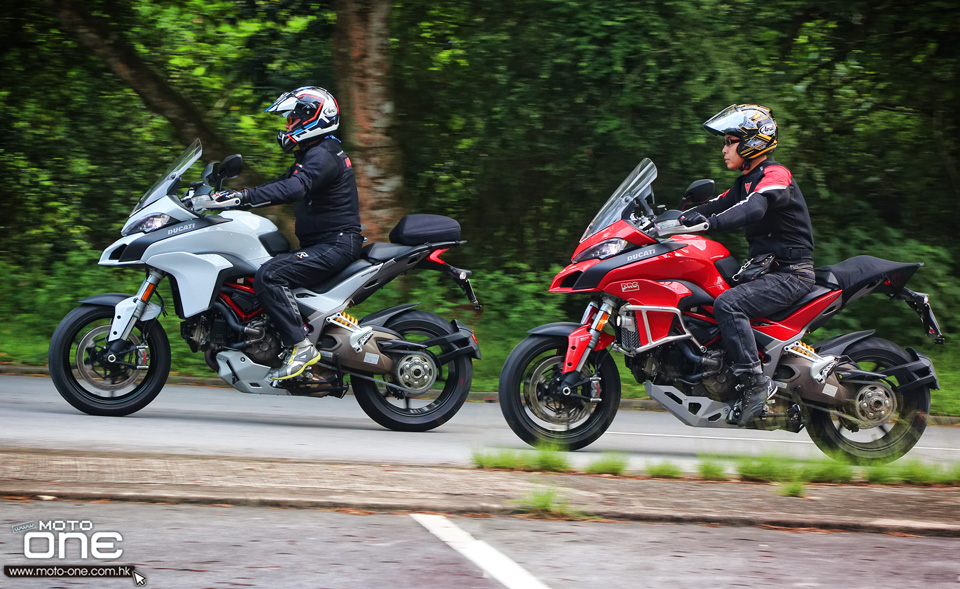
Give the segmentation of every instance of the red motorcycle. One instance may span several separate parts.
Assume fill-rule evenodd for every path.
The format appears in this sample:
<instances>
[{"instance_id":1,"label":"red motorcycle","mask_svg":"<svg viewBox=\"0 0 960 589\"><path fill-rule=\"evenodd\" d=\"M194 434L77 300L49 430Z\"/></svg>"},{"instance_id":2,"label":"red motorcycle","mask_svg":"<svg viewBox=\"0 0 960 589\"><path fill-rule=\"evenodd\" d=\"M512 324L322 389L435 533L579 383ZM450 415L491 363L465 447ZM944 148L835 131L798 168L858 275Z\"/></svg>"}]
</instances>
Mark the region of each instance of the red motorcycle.
<instances>
[{"instance_id":1,"label":"red motorcycle","mask_svg":"<svg viewBox=\"0 0 960 589\"><path fill-rule=\"evenodd\" d=\"M564 322L538 326L508 355L499 380L500 407L513 432L530 444L546 442L576 450L596 441L613 422L621 396L620 376L611 350L625 354L625 365L650 396L681 421L693 427L734 428L741 409L736 383L713 312L713 300L735 284L740 266L724 246L699 234L708 225L687 228L679 223L680 210L653 212L652 183L658 173L652 161L644 159L617 189L584 232L570 264L554 277L549 292L592 295L580 323ZM934 368L928 357L875 336L875 330L852 332L808 346L801 339L854 301L872 292L905 301L921 318L929 336L942 344L944 339L925 294L908 290L904 285L922 264L893 262L865 255L816 269L817 287L786 311L752 321L764 373L778 383L761 417L750 427L768 430L806 431L823 452L859 463L883 463L901 457L915 445L925 428L931 388L940 388ZM691 183L680 207L706 201L715 194L712 179Z\"/></svg>"}]
</instances>

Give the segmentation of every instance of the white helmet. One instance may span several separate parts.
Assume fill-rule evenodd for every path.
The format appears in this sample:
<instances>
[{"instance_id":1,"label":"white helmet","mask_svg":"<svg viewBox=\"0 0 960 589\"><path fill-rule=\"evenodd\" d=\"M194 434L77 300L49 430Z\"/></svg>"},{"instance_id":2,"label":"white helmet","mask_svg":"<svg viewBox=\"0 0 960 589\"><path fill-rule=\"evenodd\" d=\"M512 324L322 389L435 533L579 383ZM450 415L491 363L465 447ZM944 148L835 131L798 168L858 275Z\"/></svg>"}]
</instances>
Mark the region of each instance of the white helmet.
<instances>
[{"instance_id":1,"label":"white helmet","mask_svg":"<svg viewBox=\"0 0 960 589\"><path fill-rule=\"evenodd\" d=\"M306 140L333 132L339 125L339 107L334 97L325 89L313 86L305 86L279 96L265 111L279 114L287 118L287 129L278 133L277 140L284 152L288 152Z\"/></svg>"}]
</instances>

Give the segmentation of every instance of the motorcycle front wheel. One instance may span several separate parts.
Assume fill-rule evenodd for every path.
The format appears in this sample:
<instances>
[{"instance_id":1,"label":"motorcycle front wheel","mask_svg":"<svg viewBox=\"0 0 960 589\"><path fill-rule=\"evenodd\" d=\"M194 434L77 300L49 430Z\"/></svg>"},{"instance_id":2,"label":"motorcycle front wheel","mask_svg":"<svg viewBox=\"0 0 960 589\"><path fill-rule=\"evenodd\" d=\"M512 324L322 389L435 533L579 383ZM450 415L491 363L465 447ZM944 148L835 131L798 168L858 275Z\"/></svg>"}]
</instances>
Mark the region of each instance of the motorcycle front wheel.
<instances>
[{"instance_id":1,"label":"motorcycle front wheel","mask_svg":"<svg viewBox=\"0 0 960 589\"><path fill-rule=\"evenodd\" d=\"M358 404L369 417L382 426L395 431L420 432L431 430L447 422L458 412L467 398L472 382L472 362L467 356L459 356L442 365L437 362L439 356L454 349L453 345L447 344L395 358L397 369L394 374L375 376L376 382L354 377L351 382ZM409 311L388 320L384 327L400 334L406 341L419 342L454 333L454 329L449 322L434 314L421 311ZM389 385L388 383L400 385L407 389L423 389L412 395Z\"/></svg>"},{"instance_id":2,"label":"motorcycle front wheel","mask_svg":"<svg viewBox=\"0 0 960 589\"><path fill-rule=\"evenodd\" d=\"M607 351L593 352L579 375L588 383L576 388L579 397L563 396L559 391L567 343L567 338L552 336L530 336L517 345L505 362L499 381L499 399L501 410L509 426L523 440L532 446L541 443L555 445L567 450L578 450L597 440L610 426L618 410L621 393L619 374L613 359Z\"/></svg>"},{"instance_id":3,"label":"motorcycle front wheel","mask_svg":"<svg viewBox=\"0 0 960 589\"><path fill-rule=\"evenodd\" d=\"M171 362L169 342L163 328L154 321L149 328L138 322L127 341L129 349L112 363L105 360L103 352L107 346L113 311L112 307L83 305L69 313L59 324L51 340L48 357L51 378L61 396L75 408L88 414L102 416L125 416L142 409L156 397L166 382Z\"/></svg>"},{"instance_id":4,"label":"motorcycle front wheel","mask_svg":"<svg viewBox=\"0 0 960 589\"><path fill-rule=\"evenodd\" d=\"M872 404L877 407L875 425L862 425L839 414L816 410L811 414L807 429L812 440L825 453L835 458L857 464L883 464L898 459L915 446L924 431L930 406L930 392L928 387L917 388L904 395L897 386L891 387L879 380L876 384L861 387L856 400L858 404ZM855 344L846 350L845 355L855 362L861 370L875 372L910 362L914 359L898 345L880 338L872 337Z\"/></svg>"}]
</instances>

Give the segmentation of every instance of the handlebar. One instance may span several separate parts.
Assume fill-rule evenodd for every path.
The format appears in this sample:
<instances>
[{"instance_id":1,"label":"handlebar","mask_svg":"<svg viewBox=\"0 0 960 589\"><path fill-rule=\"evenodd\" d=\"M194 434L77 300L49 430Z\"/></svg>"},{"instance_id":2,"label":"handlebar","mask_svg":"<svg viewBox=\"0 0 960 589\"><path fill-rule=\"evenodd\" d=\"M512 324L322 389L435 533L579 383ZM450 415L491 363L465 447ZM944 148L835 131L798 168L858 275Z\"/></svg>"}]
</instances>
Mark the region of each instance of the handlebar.
<instances>
[{"instance_id":1,"label":"handlebar","mask_svg":"<svg viewBox=\"0 0 960 589\"><path fill-rule=\"evenodd\" d=\"M709 230L709 223L703 223L688 227L684 226L679 221L673 220L655 224L658 237L663 237L678 234L689 234L703 232Z\"/></svg>"}]
</instances>

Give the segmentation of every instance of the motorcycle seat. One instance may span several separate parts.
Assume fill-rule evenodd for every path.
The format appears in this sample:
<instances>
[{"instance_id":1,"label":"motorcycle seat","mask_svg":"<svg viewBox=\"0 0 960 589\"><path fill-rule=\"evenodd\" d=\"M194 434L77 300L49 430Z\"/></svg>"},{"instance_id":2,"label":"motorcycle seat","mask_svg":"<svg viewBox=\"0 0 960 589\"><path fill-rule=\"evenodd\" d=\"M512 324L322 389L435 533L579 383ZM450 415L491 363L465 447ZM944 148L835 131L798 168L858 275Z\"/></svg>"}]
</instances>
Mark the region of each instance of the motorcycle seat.
<instances>
[{"instance_id":1,"label":"motorcycle seat","mask_svg":"<svg viewBox=\"0 0 960 589\"><path fill-rule=\"evenodd\" d=\"M775 322L779 322L787 318L792 314L803 307L824 295L834 291L835 289L820 285L816 285L811 292L786 309L769 315L765 318Z\"/></svg>"},{"instance_id":2,"label":"motorcycle seat","mask_svg":"<svg viewBox=\"0 0 960 589\"><path fill-rule=\"evenodd\" d=\"M349 265L338 273L318 283L307 286L307 289L319 294L326 292L344 281L351 276L373 265L372 261L362 258L360 258Z\"/></svg>"},{"instance_id":3,"label":"motorcycle seat","mask_svg":"<svg viewBox=\"0 0 960 589\"><path fill-rule=\"evenodd\" d=\"M362 255L371 261L382 262L398 257L410 251L414 250L418 246L412 246L390 243L382 243L377 242L366 245L362 250Z\"/></svg>"}]
</instances>

